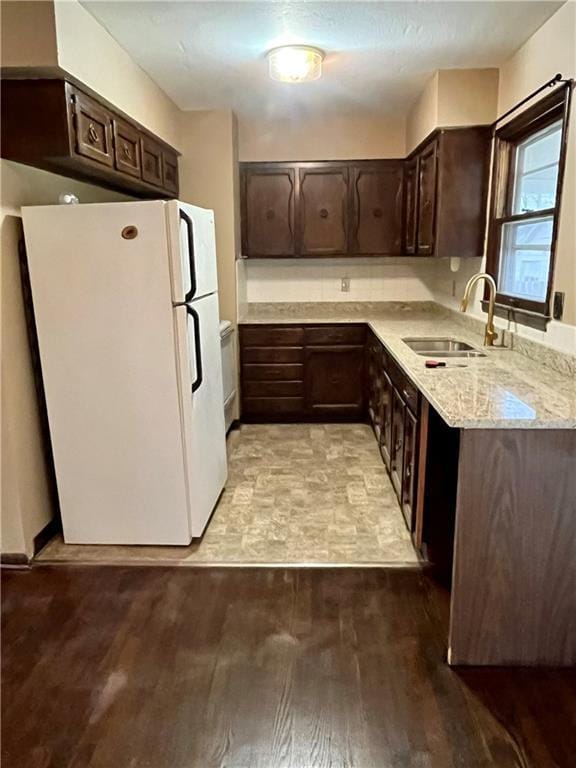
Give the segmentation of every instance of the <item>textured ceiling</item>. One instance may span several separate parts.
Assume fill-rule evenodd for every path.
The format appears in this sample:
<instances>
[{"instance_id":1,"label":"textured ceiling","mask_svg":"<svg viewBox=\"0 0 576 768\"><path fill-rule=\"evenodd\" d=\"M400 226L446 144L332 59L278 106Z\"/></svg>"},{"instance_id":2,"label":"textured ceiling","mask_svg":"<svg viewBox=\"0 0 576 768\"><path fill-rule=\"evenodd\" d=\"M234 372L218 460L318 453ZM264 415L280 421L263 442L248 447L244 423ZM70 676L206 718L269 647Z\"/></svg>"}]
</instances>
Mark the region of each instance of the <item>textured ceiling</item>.
<instances>
[{"instance_id":1,"label":"textured ceiling","mask_svg":"<svg viewBox=\"0 0 576 768\"><path fill-rule=\"evenodd\" d=\"M240 116L262 114L277 118L285 114L329 113L350 110L368 111L386 115L405 114L434 69L496 67L508 58L562 3L515 0L488 2L211 2L119 0L82 0L84 5L176 103L183 109L233 108ZM273 82L267 76L266 50L287 42L311 43L327 52L322 80L298 85Z\"/></svg>"}]
</instances>

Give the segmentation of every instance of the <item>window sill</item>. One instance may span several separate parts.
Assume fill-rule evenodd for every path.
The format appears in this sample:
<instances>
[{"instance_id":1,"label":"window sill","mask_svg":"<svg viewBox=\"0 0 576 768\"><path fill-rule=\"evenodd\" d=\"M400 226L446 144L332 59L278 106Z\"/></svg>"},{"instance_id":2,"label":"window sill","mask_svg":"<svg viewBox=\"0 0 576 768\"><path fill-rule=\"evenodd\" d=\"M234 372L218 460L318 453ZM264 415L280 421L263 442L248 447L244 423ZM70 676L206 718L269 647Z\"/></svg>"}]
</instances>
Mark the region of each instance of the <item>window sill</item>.
<instances>
[{"instance_id":1,"label":"window sill","mask_svg":"<svg viewBox=\"0 0 576 768\"><path fill-rule=\"evenodd\" d=\"M540 331L546 331L548 324L552 318L548 315L544 315L539 313L503 304L495 303L494 314L498 317L506 319L512 322L527 326ZM482 300L482 308L484 312L488 312L488 301Z\"/></svg>"}]
</instances>

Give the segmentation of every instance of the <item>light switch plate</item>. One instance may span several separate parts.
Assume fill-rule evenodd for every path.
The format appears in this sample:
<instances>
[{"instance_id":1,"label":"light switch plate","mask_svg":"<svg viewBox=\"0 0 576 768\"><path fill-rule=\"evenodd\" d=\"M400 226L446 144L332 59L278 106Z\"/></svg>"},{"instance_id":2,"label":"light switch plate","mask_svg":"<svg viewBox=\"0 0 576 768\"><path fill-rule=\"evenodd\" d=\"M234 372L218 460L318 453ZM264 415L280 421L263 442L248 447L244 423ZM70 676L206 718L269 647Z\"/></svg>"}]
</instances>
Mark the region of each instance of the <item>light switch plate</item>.
<instances>
[{"instance_id":1,"label":"light switch plate","mask_svg":"<svg viewBox=\"0 0 576 768\"><path fill-rule=\"evenodd\" d=\"M341 292L349 292L350 290L350 278L348 277L344 277L342 278L341 279Z\"/></svg>"}]
</instances>

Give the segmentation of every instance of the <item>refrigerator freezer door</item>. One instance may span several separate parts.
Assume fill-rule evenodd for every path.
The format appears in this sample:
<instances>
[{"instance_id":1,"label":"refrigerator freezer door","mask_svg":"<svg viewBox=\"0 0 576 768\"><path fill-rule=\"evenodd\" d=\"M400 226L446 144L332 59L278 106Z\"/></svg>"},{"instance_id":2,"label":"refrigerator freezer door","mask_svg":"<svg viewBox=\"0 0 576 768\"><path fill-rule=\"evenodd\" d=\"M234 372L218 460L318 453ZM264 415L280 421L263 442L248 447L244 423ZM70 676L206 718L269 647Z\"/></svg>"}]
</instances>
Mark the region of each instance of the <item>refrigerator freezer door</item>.
<instances>
[{"instance_id":1,"label":"refrigerator freezer door","mask_svg":"<svg viewBox=\"0 0 576 768\"><path fill-rule=\"evenodd\" d=\"M190 534L175 334L167 252L164 203L157 202L124 203L23 208L23 217L33 300L65 541L71 544L189 544Z\"/></svg>"},{"instance_id":2,"label":"refrigerator freezer door","mask_svg":"<svg viewBox=\"0 0 576 768\"><path fill-rule=\"evenodd\" d=\"M182 408L182 427L185 437L191 533L196 537L201 536L213 510L226 481L227 467L218 308L217 294L213 294L186 305L174 308L179 346L180 389Z\"/></svg>"},{"instance_id":3,"label":"refrigerator freezer door","mask_svg":"<svg viewBox=\"0 0 576 768\"><path fill-rule=\"evenodd\" d=\"M175 304L189 302L218 290L214 220L213 211L175 201L165 202L170 246L170 264L172 276L172 299Z\"/></svg>"}]
</instances>

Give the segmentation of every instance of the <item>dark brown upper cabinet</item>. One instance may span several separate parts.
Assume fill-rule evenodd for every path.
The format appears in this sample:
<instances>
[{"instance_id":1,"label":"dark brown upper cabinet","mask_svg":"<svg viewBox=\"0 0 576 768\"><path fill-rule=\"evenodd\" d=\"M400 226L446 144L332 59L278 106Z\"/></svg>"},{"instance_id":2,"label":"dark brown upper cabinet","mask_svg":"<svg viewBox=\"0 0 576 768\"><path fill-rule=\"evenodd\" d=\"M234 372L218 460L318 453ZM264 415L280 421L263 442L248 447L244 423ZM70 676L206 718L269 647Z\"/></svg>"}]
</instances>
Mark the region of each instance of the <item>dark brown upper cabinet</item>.
<instances>
[{"instance_id":1,"label":"dark brown upper cabinet","mask_svg":"<svg viewBox=\"0 0 576 768\"><path fill-rule=\"evenodd\" d=\"M178 152L106 102L93 94L87 94L82 87L66 80L20 79L4 79L2 83L2 157L76 179L122 191L137 197L160 198L178 196Z\"/></svg>"},{"instance_id":2,"label":"dark brown upper cabinet","mask_svg":"<svg viewBox=\"0 0 576 768\"><path fill-rule=\"evenodd\" d=\"M418 255L432 255L434 251L436 196L436 182L437 142L433 141L420 155L418 161L418 176L417 191L418 195L417 214L418 225L417 230L417 246L416 251Z\"/></svg>"},{"instance_id":3,"label":"dark brown upper cabinet","mask_svg":"<svg viewBox=\"0 0 576 768\"><path fill-rule=\"evenodd\" d=\"M491 130L487 125L467 128L440 129L413 151L406 162L404 178L404 252L408 255L448 257L473 257L482 255L485 229Z\"/></svg>"},{"instance_id":4,"label":"dark brown upper cabinet","mask_svg":"<svg viewBox=\"0 0 576 768\"><path fill-rule=\"evenodd\" d=\"M404 160L390 160L241 163L243 257L399 256L473 257L483 255L491 132L489 126L476 126L468 128L437 129Z\"/></svg>"},{"instance_id":5,"label":"dark brown upper cabinet","mask_svg":"<svg viewBox=\"0 0 576 768\"><path fill-rule=\"evenodd\" d=\"M333 167L309 168L299 168L299 227L298 231L299 253L305 256L323 256L344 255L348 253L349 206L348 167Z\"/></svg>"},{"instance_id":6,"label":"dark brown upper cabinet","mask_svg":"<svg viewBox=\"0 0 576 768\"><path fill-rule=\"evenodd\" d=\"M274 168L266 166L254 166L245 170L242 179L242 229L243 253L253 256L296 256L295 227L295 195L296 173L294 168Z\"/></svg>"},{"instance_id":7,"label":"dark brown upper cabinet","mask_svg":"<svg viewBox=\"0 0 576 768\"><path fill-rule=\"evenodd\" d=\"M355 255L400 255L402 251L402 199L403 165L402 161L382 161L372 164L364 164L352 170L353 217L352 250Z\"/></svg>"}]
</instances>

